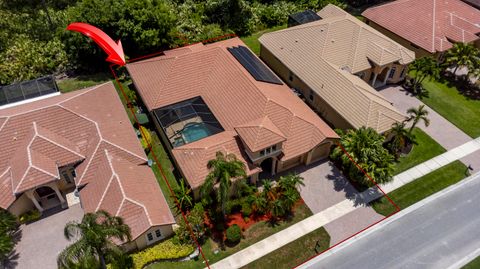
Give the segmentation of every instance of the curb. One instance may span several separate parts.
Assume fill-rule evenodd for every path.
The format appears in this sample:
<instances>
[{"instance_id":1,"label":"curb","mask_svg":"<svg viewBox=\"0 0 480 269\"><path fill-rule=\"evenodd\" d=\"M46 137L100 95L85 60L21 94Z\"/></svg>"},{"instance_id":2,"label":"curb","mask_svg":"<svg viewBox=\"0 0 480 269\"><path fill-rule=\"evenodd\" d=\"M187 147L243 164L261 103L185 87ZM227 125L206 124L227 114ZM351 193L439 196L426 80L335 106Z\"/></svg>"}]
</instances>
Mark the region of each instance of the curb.
<instances>
[{"instance_id":1,"label":"curb","mask_svg":"<svg viewBox=\"0 0 480 269\"><path fill-rule=\"evenodd\" d=\"M376 231L410 213L419 209L429 203L455 190L460 188L469 183L475 180L480 180L480 172L477 172L461 181L442 190L414 204L403 210L402 210L374 226L355 236L345 241L328 251L299 266L298 268L305 268L326 258L352 244L358 240ZM480 249L477 249L476 251L466 257L455 264L449 267L449 269L459 268L470 261L477 257L480 253Z\"/></svg>"}]
</instances>

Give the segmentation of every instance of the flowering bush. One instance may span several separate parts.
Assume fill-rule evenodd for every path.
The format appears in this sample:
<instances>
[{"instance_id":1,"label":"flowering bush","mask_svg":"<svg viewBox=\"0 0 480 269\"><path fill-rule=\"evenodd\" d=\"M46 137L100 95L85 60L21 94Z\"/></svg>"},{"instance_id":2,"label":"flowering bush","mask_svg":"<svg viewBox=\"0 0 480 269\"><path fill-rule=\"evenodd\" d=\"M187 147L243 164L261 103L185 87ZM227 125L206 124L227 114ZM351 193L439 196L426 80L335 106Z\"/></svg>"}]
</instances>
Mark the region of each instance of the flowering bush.
<instances>
[{"instance_id":1,"label":"flowering bush","mask_svg":"<svg viewBox=\"0 0 480 269\"><path fill-rule=\"evenodd\" d=\"M169 259L175 259L184 257L190 254L194 251L194 247L189 244L177 244L173 242L173 239L169 239L132 255L134 266L135 269L140 269L147 265L156 261L164 260Z\"/></svg>"}]
</instances>

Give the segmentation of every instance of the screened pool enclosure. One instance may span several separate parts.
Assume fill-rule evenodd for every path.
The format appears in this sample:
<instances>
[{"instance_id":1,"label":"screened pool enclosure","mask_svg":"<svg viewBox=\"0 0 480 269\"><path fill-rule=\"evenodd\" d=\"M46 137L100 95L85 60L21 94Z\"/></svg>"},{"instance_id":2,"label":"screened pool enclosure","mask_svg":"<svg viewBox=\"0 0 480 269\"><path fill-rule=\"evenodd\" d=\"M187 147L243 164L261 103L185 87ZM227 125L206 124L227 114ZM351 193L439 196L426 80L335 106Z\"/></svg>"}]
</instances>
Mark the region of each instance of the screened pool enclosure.
<instances>
[{"instance_id":1,"label":"screened pool enclosure","mask_svg":"<svg viewBox=\"0 0 480 269\"><path fill-rule=\"evenodd\" d=\"M181 146L215 134L224 131L224 130L218 121L212 113L201 97L196 97L191 99L187 100L171 105L153 110L155 116L173 148Z\"/></svg>"}]
</instances>

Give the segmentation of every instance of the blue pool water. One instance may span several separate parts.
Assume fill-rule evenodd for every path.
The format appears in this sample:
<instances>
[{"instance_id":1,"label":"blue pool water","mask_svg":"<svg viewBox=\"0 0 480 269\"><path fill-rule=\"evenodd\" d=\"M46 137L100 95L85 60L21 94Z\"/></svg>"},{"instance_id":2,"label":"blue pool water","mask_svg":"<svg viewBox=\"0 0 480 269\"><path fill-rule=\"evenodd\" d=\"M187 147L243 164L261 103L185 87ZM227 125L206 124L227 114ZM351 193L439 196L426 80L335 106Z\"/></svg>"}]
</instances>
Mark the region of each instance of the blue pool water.
<instances>
[{"instance_id":1,"label":"blue pool water","mask_svg":"<svg viewBox=\"0 0 480 269\"><path fill-rule=\"evenodd\" d=\"M210 131L207 126L206 127L204 123L190 123L186 124L182 132L183 139L185 140L185 143L189 143L195 141L196 141L209 136L210 135Z\"/></svg>"}]
</instances>

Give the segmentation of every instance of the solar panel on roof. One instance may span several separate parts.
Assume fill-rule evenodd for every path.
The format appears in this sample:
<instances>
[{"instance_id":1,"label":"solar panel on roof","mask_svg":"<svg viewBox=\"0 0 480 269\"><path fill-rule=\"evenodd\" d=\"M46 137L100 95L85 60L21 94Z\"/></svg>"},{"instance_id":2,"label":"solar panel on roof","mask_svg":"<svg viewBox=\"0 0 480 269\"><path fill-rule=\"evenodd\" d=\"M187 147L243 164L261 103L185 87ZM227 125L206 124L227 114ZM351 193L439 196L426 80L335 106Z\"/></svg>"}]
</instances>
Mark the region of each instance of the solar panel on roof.
<instances>
[{"instance_id":1,"label":"solar panel on roof","mask_svg":"<svg viewBox=\"0 0 480 269\"><path fill-rule=\"evenodd\" d=\"M311 10L305 10L305 11L292 14L289 15L288 22L288 27L290 27L307 23L315 21L322 19L318 14Z\"/></svg>"},{"instance_id":2,"label":"solar panel on roof","mask_svg":"<svg viewBox=\"0 0 480 269\"><path fill-rule=\"evenodd\" d=\"M274 73L267 67L247 48L243 46L228 48L228 50L239 62L255 79L255 80L270 83L282 85L282 81L276 77Z\"/></svg>"},{"instance_id":3,"label":"solar panel on roof","mask_svg":"<svg viewBox=\"0 0 480 269\"><path fill-rule=\"evenodd\" d=\"M30 99L52 93L58 92L58 88L53 77L52 76L49 76L27 81L26 81L5 86L0 86L0 105L4 105Z\"/></svg>"}]
</instances>

